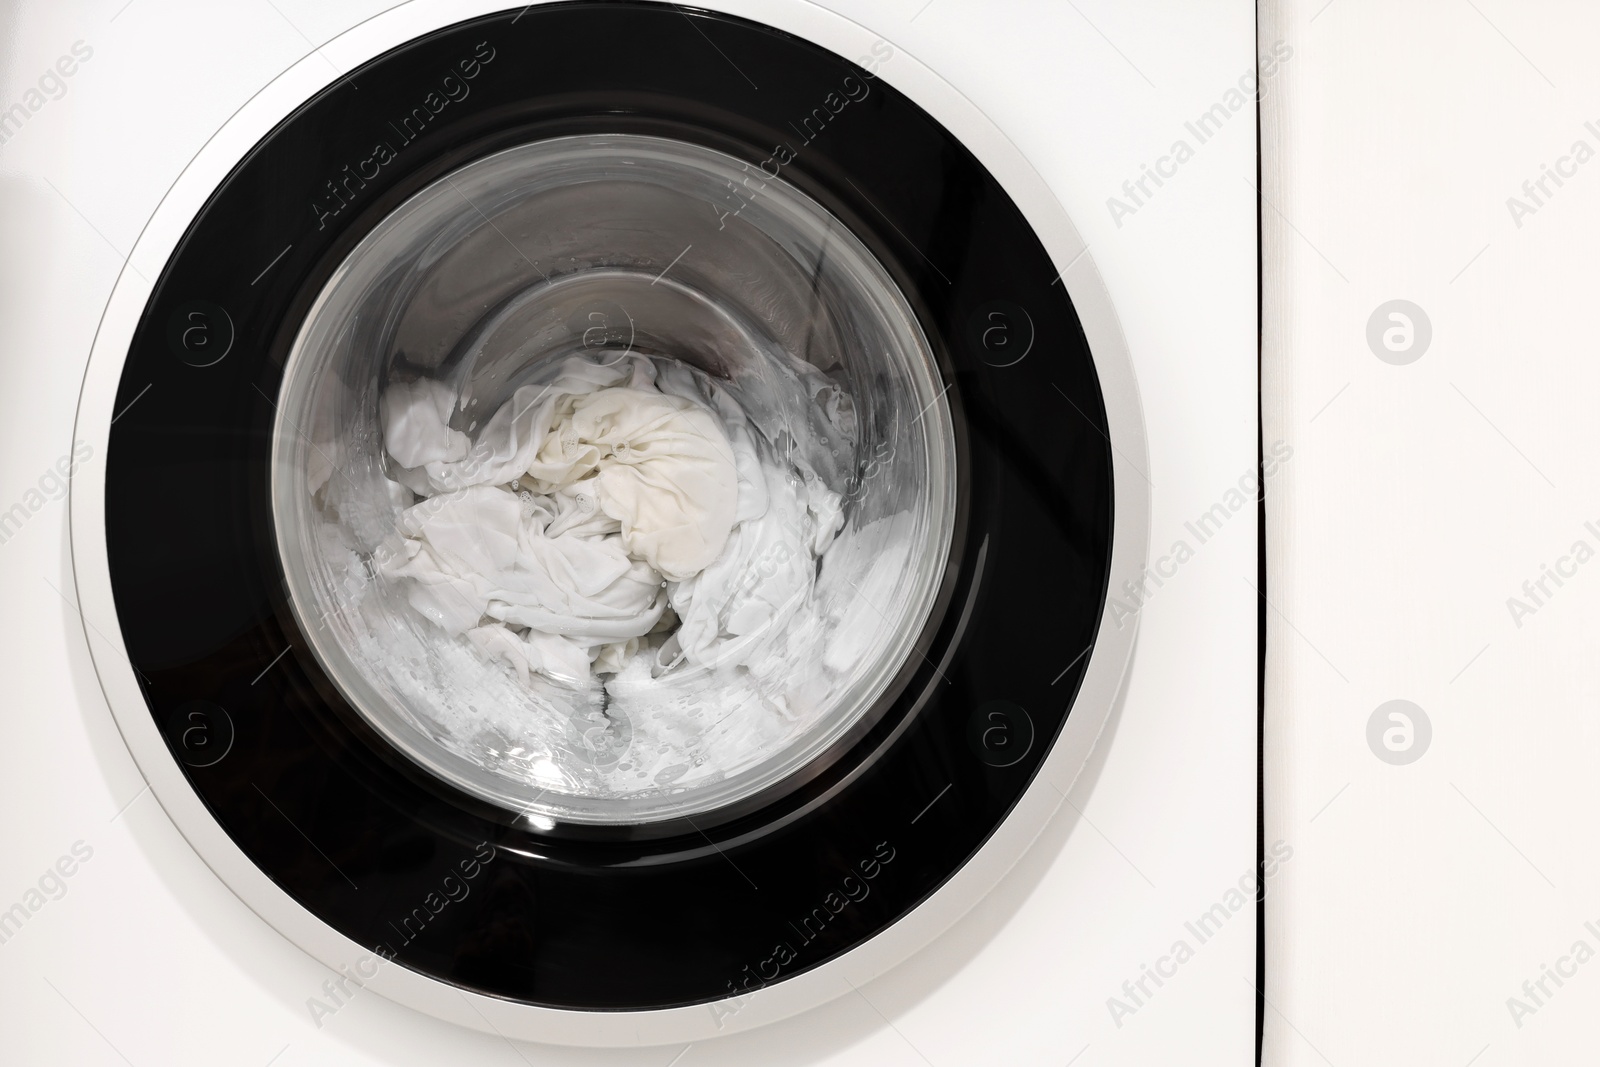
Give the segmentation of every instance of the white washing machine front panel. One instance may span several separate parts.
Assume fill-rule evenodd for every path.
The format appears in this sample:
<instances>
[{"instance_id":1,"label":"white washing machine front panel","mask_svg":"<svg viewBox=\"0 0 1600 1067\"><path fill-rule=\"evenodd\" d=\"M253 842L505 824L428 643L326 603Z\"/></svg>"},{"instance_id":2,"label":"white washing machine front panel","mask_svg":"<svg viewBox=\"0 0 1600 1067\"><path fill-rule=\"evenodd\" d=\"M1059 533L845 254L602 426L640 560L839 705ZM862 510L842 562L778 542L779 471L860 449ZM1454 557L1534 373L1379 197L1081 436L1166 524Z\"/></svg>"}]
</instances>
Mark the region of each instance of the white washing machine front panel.
<instances>
[{"instance_id":1,"label":"white washing machine front panel","mask_svg":"<svg viewBox=\"0 0 1600 1067\"><path fill-rule=\"evenodd\" d=\"M1085 1048L1083 1062L1124 1062L1205 1044L1209 1063L1247 1049L1253 1028L1253 919L1237 918L1158 995L1132 999L1121 989L1254 863L1254 592L1254 523L1235 518L1151 595L1124 594L1107 607L1113 636L1129 604L1145 633L1114 735L1076 786L1076 771L1098 732L1076 716L1052 766L985 854L1002 870L1058 805L1061 814L994 893L908 964L876 976L962 914L982 888L963 892L962 879L992 881L982 862L969 865L932 907L826 969L767 990L718 1029L732 1033L831 1000L797 1019L704 1043L705 1026L640 1026L616 1043L693 1043L681 1062L972 1062L998 1054L1010 1062L1056 1062ZM17 664L30 661L29 706L74 711L26 723L9 780L17 810L41 810L52 831L19 826L17 856L82 855L60 896L9 937L0 956L7 992L51 1022L7 1037L27 1062L92 1062L109 1051L136 1061L264 1054L284 1062L425 1062L440 1054L520 1055L532 1062L660 1062L660 1050L593 1052L506 1044L525 1031L495 1003L461 996L453 1015L476 1034L391 1003L379 993L452 1011L397 968L354 987L287 944L220 884L146 792L108 713L88 651L114 648L79 564L76 593L88 598L78 621L63 507L44 508L0 548L0 563L27 592L4 618ZM1094 31L1051 10L992 16L940 0L880 29L903 66L882 73L966 139L1044 230L1049 196L942 74L1001 123L1079 222L1129 336L1152 424L1148 457L1136 438L1120 438L1119 456L1152 498L1152 558L1254 466L1254 194L1223 179L1250 178L1253 138L1243 116L1166 191L1119 219L1101 200L1170 129L1156 117L1206 98L1220 63L1182 72L1181 104L1139 102L1143 72ZM208 68L206 100L249 99L232 118L217 113L146 123L141 163L119 170L104 162L126 132L128 85L158 85L167 72L135 68L102 43L70 83L71 102L36 114L7 147L6 181L55 199L18 247L71 246L82 274L67 281L37 259L27 282L43 299L10 319L8 352L30 343L61 355L44 371L15 358L0 362L8 396L46 397L41 404L10 403L5 475L23 500L38 456L65 441L97 319L101 343L128 334L166 255L198 205L238 158L297 101L381 49L473 12L462 5L411 4L390 13L289 11L207 27L150 7L149 23L122 28L140 9L108 13L104 40L145 38L177 53L202 41L278 31L328 42L275 79L259 70ZM1118 344L1080 240L1063 224L1046 236L1097 346ZM804 5L727 3L707 6L792 29L844 51L879 38ZM1153 12L1123 30L1148 46L1141 68L1181 53L1177 30ZM1008 96L987 76L1008 51L1040 58L1036 88ZM109 422L115 377L88 375L85 425ZM1243 13L1213 32L1245 67L1254 52ZM96 443L79 432L85 452L74 503L99 500ZM317 952L333 968L362 955L358 946L321 939ZM285 929L297 920L262 903L276 891L263 883L251 905ZM26 27L19 40L44 40L80 32L63 25ZM203 812L173 813L190 840L205 834ZM135 251L120 281L107 246ZM1096 685L1109 698L1121 671L1110 661ZM1057 47L1080 53L1080 65L1041 62ZM59 759L59 773L45 774L24 748ZM75 934L102 944L94 959L75 953ZM23 865L12 879L22 895L40 876ZM181 806L182 790L157 783L163 806ZM541 1036L587 1042L593 1033L543 1030ZM197 842L215 867L227 846ZM16 279L26 266L8 254L3 267ZM1075 98L1084 105L1058 111L1048 102ZM179 1004L212 1005L194 1020ZM252 873L224 872L236 890ZM50 321L72 324L51 339ZM310 925L295 940L319 942Z\"/></svg>"}]
</instances>

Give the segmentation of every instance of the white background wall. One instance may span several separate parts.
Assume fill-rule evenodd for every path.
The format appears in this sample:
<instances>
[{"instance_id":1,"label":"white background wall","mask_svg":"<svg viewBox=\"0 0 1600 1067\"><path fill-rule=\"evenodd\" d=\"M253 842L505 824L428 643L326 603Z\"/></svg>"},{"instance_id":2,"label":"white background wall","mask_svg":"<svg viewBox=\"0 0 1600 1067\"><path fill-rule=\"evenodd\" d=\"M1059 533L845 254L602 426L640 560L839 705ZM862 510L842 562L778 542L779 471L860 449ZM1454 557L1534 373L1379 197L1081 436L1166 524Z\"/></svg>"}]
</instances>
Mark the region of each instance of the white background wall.
<instances>
[{"instance_id":1,"label":"white background wall","mask_svg":"<svg viewBox=\"0 0 1600 1067\"><path fill-rule=\"evenodd\" d=\"M1600 962L1587 962L1538 1006L1521 988L1583 941L1600 953L1600 867L1593 844L1600 785L1596 776L1600 563L1589 562L1518 626L1506 602L1581 539L1600 549L1584 522L1600 518L1596 293L1600 286L1600 160L1583 165L1518 226L1506 201L1581 140L1600 152L1600 70L1593 61L1600 9L1577 2L1286 0L1266 6L1264 32L1292 41L1297 57L1268 117L1267 252L1267 433L1293 441L1296 458L1269 511L1273 601L1268 731L1268 834L1295 838L1297 855L1268 902L1269 1065L1430 1064L1483 1067L1593 1062L1600 1023ZM1432 723L1431 745L1409 765L1386 764L1367 745L1367 719L1390 699L1414 701ZM1404 366L1381 361L1365 340L1369 316L1394 298L1414 302L1432 324L1430 347ZM1517 1021L1506 1003L1514 995L1537 1010Z\"/></svg>"}]
</instances>

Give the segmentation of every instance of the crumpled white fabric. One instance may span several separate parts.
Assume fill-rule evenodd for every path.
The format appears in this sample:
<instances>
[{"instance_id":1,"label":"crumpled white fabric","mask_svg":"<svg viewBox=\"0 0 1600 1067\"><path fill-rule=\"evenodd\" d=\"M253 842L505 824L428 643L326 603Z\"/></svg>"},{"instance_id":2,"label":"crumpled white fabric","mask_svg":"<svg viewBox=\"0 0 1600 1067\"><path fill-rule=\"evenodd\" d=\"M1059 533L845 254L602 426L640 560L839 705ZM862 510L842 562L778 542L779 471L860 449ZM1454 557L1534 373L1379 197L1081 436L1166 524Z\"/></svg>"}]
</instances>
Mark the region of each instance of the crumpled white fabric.
<instances>
[{"instance_id":1,"label":"crumpled white fabric","mask_svg":"<svg viewBox=\"0 0 1600 1067\"><path fill-rule=\"evenodd\" d=\"M520 635L502 625L491 624L474 628L466 632L467 639L489 655L510 665L524 684L529 681L531 673L537 672L565 681L577 682L589 676L591 668L589 650L569 638L532 631Z\"/></svg>"},{"instance_id":2,"label":"crumpled white fabric","mask_svg":"<svg viewBox=\"0 0 1600 1067\"><path fill-rule=\"evenodd\" d=\"M557 379L546 386L524 385L494 414L474 443L447 426L453 402L442 383L427 381L394 385L384 395L385 443L390 455L404 467L421 467L434 492L523 481L542 495L593 479L592 494L600 510L618 521L627 550L673 582L691 576L716 558L731 531L736 506L737 480L732 449L717 417L701 400L656 389L654 364L642 358L607 367L576 357L566 360Z\"/></svg>"},{"instance_id":3,"label":"crumpled white fabric","mask_svg":"<svg viewBox=\"0 0 1600 1067\"><path fill-rule=\"evenodd\" d=\"M393 459L403 467L413 468L432 463L456 462L466 458L471 443L466 434L447 425L455 399L449 388L439 381L422 379L417 381L397 383L387 388L381 402L386 448Z\"/></svg>"},{"instance_id":4,"label":"crumpled white fabric","mask_svg":"<svg viewBox=\"0 0 1600 1067\"><path fill-rule=\"evenodd\" d=\"M657 654L659 666L670 667L682 660L707 669L724 664L752 664L765 638L776 637L808 602L816 579L816 560L842 525L842 499L813 477L808 480L770 464L762 465L747 429L738 423L730 429L740 470L739 522L722 554L700 573L671 587L670 602L682 625Z\"/></svg>"},{"instance_id":5,"label":"crumpled white fabric","mask_svg":"<svg viewBox=\"0 0 1600 1067\"><path fill-rule=\"evenodd\" d=\"M526 470L538 491L552 492L582 480L592 481L599 509L620 523L620 534L629 554L648 563L669 581L680 581L700 572L718 556L732 528L737 499L737 482L733 451L715 415L697 403L650 388L612 387L577 398L554 432L547 435Z\"/></svg>"},{"instance_id":6,"label":"crumpled white fabric","mask_svg":"<svg viewBox=\"0 0 1600 1067\"><path fill-rule=\"evenodd\" d=\"M658 671L685 661L703 667L754 662L764 635L777 634L810 598L820 557L841 525L841 498L814 476L764 462L743 410L723 389L701 383L685 366L636 357L608 365L573 356L547 385L523 385L473 438L449 426L456 400L446 384L428 380L392 385L383 397L385 445L397 465L396 479L426 498L400 513L396 535L379 555L380 572L404 584L410 605L449 633L460 634L527 680L531 672L579 682L594 672L616 673L641 651L651 650Z\"/></svg>"},{"instance_id":7,"label":"crumpled white fabric","mask_svg":"<svg viewBox=\"0 0 1600 1067\"><path fill-rule=\"evenodd\" d=\"M463 633L478 626L484 616L592 646L642 636L656 624L667 602L660 574L644 562L630 558L619 535L591 522L588 537L572 532L586 521L575 495L525 499L500 487L478 486L425 499L399 516L400 546L379 563L387 577L413 579L408 598L413 607L450 633ZM568 532L550 537L549 528L563 522Z\"/></svg>"}]
</instances>

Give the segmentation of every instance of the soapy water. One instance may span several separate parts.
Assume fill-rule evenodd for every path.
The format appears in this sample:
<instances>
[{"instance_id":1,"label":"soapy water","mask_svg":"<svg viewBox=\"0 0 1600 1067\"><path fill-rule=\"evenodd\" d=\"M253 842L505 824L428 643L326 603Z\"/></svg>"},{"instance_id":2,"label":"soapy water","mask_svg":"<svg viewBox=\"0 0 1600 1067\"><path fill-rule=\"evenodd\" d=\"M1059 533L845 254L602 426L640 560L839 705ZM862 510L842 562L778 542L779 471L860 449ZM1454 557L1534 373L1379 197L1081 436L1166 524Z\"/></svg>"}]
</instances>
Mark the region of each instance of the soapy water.
<instances>
[{"instance_id":1,"label":"soapy water","mask_svg":"<svg viewBox=\"0 0 1600 1067\"><path fill-rule=\"evenodd\" d=\"M435 744L483 767L552 793L596 797L656 795L720 781L764 760L801 737L858 682L865 659L880 649L917 533L910 510L864 517L857 507L863 434L852 398L833 378L797 359L762 360L763 372L723 379L667 356L602 352L543 361L486 420L469 414L477 405L445 380L425 377L388 383L381 399L386 497L373 524L371 500L351 501L347 479L313 478L323 561L343 577L333 583L334 606L348 646Z\"/></svg>"}]
</instances>

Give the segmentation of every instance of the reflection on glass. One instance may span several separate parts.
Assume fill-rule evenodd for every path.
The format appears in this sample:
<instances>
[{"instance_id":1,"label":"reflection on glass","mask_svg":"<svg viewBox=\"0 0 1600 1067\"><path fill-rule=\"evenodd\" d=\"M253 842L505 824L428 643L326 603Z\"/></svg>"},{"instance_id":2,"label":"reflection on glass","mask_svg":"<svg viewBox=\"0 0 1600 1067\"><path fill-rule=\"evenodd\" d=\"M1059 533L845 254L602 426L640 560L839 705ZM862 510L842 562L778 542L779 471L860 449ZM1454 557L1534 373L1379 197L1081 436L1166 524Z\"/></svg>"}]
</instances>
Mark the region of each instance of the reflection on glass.
<instances>
[{"instance_id":1,"label":"reflection on glass","mask_svg":"<svg viewBox=\"0 0 1600 1067\"><path fill-rule=\"evenodd\" d=\"M471 793L544 822L635 824L692 815L748 798L790 777L863 722L912 651L944 576L955 499L953 430L928 345L898 289L858 240L798 189L713 150L662 138L608 135L544 140L482 159L425 188L381 223L336 271L314 305L289 357L276 430L273 492L279 544L294 607L327 671L375 728L424 768Z\"/></svg>"}]
</instances>

